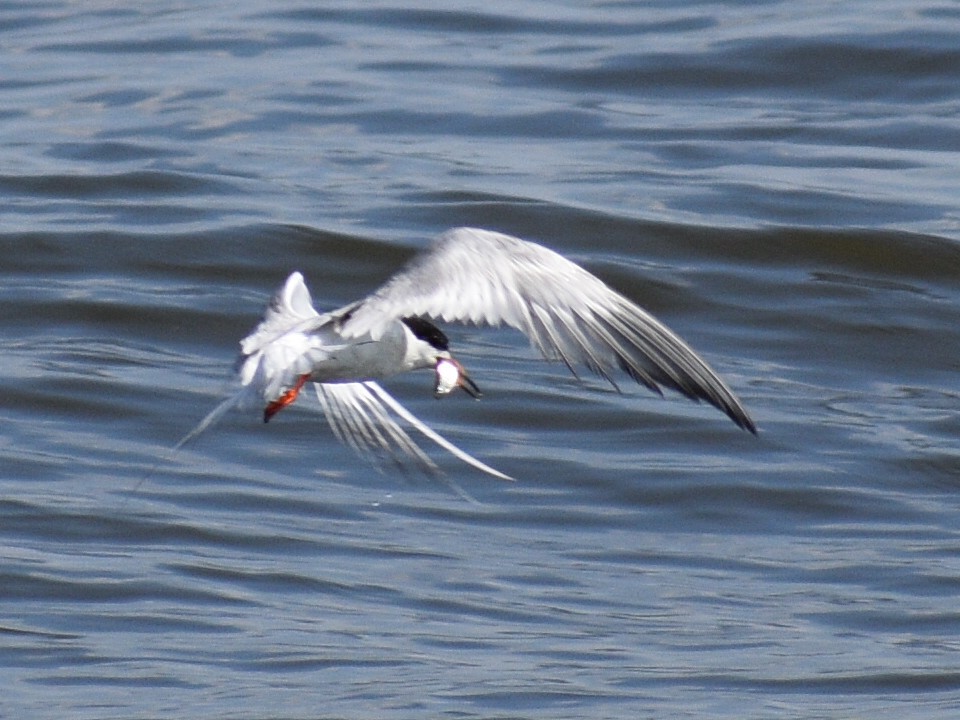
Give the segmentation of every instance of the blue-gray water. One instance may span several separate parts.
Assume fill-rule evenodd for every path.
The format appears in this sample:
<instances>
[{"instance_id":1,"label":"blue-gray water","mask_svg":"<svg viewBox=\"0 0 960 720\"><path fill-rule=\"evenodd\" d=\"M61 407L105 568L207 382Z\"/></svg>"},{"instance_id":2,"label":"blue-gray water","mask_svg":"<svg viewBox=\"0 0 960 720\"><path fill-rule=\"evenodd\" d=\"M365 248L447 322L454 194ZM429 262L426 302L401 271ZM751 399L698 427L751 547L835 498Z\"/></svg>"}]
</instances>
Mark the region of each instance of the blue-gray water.
<instances>
[{"instance_id":1,"label":"blue-gray water","mask_svg":"<svg viewBox=\"0 0 960 720\"><path fill-rule=\"evenodd\" d=\"M960 712L960 215L960 5L949 0L836 2L483 2L234 2L69 3L53 0L0 6L0 421L0 716L24 718L956 718ZM321 309L361 297L439 231L458 224L492 228L542 242L580 262L679 331L730 383L759 423L759 438L740 431L714 409L624 386L623 395L537 360L519 335L447 327L486 397L433 401L429 372L386 383L389 391L452 440L520 482L496 482L431 449L448 476L480 502L471 505L439 481L374 469L337 444L308 396L265 427L256 413L235 414L172 458L167 450L222 396L239 339L256 321L269 294L292 269L302 269Z\"/></svg>"}]
</instances>

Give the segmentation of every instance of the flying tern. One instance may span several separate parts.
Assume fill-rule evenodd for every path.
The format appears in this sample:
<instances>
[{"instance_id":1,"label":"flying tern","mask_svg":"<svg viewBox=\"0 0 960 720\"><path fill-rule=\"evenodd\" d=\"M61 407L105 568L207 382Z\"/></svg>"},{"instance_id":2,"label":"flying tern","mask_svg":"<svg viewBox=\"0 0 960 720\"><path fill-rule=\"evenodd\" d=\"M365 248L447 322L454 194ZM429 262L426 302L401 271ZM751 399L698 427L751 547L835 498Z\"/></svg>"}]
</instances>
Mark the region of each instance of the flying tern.
<instances>
[{"instance_id":1,"label":"flying tern","mask_svg":"<svg viewBox=\"0 0 960 720\"><path fill-rule=\"evenodd\" d=\"M703 400L723 411L738 426L756 434L756 427L739 400L702 358L659 320L582 268L546 247L493 231L461 227L446 232L371 295L333 311L320 313L315 309L301 273L294 271L271 299L259 324L241 341L237 369L241 391L209 414L178 446L199 433L232 406L250 398L262 404L265 423L292 403L309 382L336 437L358 450L411 459L429 470L437 467L397 421L402 420L468 464L502 479L512 479L459 449L420 421L383 389L377 381L404 372L420 369L434 370L434 395L440 399L459 388L477 399L482 394L461 363L451 354L448 338L434 321L513 327L524 333L547 360L561 360L576 376L576 366L583 366L616 386L612 373L619 371L658 394L664 386L696 401Z\"/></svg>"}]
</instances>

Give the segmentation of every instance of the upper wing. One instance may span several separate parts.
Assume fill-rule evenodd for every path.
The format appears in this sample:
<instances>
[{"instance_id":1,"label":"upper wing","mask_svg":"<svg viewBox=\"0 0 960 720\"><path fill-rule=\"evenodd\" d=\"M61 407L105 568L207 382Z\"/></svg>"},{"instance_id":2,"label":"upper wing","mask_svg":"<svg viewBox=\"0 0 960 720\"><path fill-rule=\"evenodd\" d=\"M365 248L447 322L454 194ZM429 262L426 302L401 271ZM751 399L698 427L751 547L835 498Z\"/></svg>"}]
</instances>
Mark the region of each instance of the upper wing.
<instances>
[{"instance_id":1,"label":"upper wing","mask_svg":"<svg viewBox=\"0 0 960 720\"><path fill-rule=\"evenodd\" d=\"M506 324L522 331L547 359L560 359L572 370L580 363L614 383L608 372L618 366L638 382L657 392L661 384L694 399L703 399L725 412L737 425L756 433L755 425L737 398L716 374L685 342L650 314L577 265L545 247L496 232L461 227L444 233L436 242L353 310L340 329L343 336L354 337L369 333L376 338L397 318L415 316L496 326Z\"/></svg>"}]
</instances>

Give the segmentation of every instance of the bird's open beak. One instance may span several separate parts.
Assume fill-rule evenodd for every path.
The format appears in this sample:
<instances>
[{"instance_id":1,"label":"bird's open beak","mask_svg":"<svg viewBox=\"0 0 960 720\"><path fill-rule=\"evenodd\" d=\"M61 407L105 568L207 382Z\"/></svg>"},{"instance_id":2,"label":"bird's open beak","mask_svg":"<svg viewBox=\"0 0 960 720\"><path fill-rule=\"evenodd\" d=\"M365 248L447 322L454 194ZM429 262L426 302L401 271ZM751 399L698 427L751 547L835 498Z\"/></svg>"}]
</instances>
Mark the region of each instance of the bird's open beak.
<instances>
[{"instance_id":1,"label":"bird's open beak","mask_svg":"<svg viewBox=\"0 0 960 720\"><path fill-rule=\"evenodd\" d=\"M482 396L482 394L478 387L461 366L461 369L458 386L473 398L478 399Z\"/></svg>"},{"instance_id":2,"label":"bird's open beak","mask_svg":"<svg viewBox=\"0 0 960 720\"><path fill-rule=\"evenodd\" d=\"M434 393L437 398L444 397L458 387L478 400L482 394L477 386L468 375L461 363L450 357L438 359L435 367L436 379Z\"/></svg>"}]
</instances>

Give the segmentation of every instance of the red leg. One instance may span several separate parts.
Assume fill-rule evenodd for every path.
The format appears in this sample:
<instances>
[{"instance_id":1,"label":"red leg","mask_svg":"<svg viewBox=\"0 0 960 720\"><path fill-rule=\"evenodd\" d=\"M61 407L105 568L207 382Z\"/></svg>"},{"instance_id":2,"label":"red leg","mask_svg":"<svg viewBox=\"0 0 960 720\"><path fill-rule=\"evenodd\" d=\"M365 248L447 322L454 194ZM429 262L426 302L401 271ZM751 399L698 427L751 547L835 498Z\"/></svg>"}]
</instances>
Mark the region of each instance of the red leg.
<instances>
[{"instance_id":1,"label":"red leg","mask_svg":"<svg viewBox=\"0 0 960 720\"><path fill-rule=\"evenodd\" d=\"M264 423L268 422L272 417L282 409L295 401L300 391L309 379L310 374L304 374L299 377L295 385L284 393L278 398L267 405L264 411Z\"/></svg>"}]
</instances>

